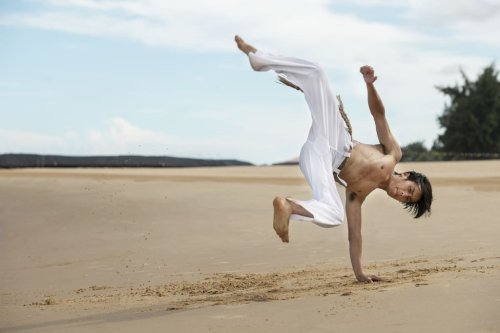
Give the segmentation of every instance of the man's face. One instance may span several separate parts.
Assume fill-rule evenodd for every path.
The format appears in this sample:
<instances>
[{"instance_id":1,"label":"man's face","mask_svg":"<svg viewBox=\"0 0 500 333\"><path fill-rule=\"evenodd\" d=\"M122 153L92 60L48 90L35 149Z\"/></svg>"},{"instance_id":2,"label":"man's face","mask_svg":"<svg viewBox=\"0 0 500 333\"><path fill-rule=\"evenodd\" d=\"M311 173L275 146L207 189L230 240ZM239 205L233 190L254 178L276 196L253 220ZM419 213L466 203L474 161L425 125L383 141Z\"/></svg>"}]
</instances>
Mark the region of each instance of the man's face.
<instances>
[{"instance_id":1,"label":"man's face","mask_svg":"<svg viewBox=\"0 0 500 333\"><path fill-rule=\"evenodd\" d=\"M422 191L418 184L412 181L407 179L409 174L410 173L405 172L405 173L394 175L394 180L387 192L390 197L403 203L415 202L419 201L422 195Z\"/></svg>"}]
</instances>

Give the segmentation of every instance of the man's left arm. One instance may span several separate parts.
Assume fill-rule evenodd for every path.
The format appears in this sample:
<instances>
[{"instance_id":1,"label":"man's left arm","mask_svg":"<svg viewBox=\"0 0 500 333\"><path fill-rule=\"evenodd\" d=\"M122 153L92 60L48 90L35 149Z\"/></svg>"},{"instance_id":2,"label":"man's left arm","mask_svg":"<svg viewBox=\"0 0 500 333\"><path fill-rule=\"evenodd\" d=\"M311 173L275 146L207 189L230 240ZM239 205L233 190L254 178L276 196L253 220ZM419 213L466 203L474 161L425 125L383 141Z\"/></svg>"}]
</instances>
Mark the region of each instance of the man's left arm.
<instances>
[{"instance_id":1,"label":"man's left arm","mask_svg":"<svg viewBox=\"0 0 500 333\"><path fill-rule=\"evenodd\" d=\"M348 227L349 250L352 267L357 280L361 282L368 282L379 281L383 280L374 275L365 275L363 271L361 262L362 250L361 220L361 208L362 200L356 197L355 193L347 189L346 190L346 211Z\"/></svg>"},{"instance_id":2,"label":"man's left arm","mask_svg":"<svg viewBox=\"0 0 500 333\"><path fill-rule=\"evenodd\" d=\"M402 154L400 146L392 133L385 115L385 109L381 99L375 87L374 82L378 79L372 67L368 66L362 66L360 69L367 87L368 103L370 111L374 119L377 134L379 141L383 146L386 154L392 155L398 163L401 158Z\"/></svg>"}]
</instances>

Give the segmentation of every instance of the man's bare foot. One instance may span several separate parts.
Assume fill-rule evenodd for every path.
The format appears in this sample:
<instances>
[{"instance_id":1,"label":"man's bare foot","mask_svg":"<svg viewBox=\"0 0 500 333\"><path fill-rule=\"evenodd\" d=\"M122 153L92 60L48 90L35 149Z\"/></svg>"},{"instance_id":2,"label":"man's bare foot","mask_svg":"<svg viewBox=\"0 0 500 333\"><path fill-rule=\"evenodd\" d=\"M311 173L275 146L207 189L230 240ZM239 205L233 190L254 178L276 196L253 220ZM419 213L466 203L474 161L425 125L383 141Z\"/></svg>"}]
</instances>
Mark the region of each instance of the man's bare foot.
<instances>
[{"instance_id":1,"label":"man's bare foot","mask_svg":"<svg viewBox=\"0 0 500 333\"><path fill-rule=\"evenodd\" d=\"M280 197L276 197L273 201L274 210L274 214L273 225L274 229L283 242L289 242L289 220L292 213L292 207L290 203L285 199Z\"/></svg>"},{"instance_id":2,"label":"man's bare foot","mask_svg":"<svg viewBox=\"0 0 500 333\"><path fill-rule=\"evenodd\" d=\"M250 52L254 53L258 50L256 48L246 43L242 38L237 35L235 37L235 42L236 42L239 49L243 52L248 55Z\"/></svg>"}]
</instances>

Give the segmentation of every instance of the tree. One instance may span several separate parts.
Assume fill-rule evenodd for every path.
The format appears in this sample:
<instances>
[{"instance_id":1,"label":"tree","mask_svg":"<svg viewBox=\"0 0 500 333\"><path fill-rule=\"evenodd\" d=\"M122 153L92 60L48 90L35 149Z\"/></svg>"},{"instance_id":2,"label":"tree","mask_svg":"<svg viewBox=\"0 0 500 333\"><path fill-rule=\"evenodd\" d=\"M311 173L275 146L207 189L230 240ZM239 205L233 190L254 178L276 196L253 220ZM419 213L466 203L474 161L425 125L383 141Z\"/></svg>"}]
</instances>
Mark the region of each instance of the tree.
<instances>
[{"instance_id":1,"label":"tree","mask_svg":"<svg viewBox=\"0 0 500 333\"><path fill-rule=\"evenodd\" d=\"M475 81L470 81L462 70L461 74L465 82L462 86L448 87L437 87L442 93L450 97L450 104L446 105L443 114L437 118L440 126L446 130L440 135L434 143L433 149L449 152L458 153L464 152L469 153L500 153L500 82L498 78L498 72L494 69L494 63L485 68Z\"/></svg>"},{"instance_id":2,"label":"tree","mask_svg":"<svg viewBox=\"0 0 500 333\"><path fill-rule=\"evenodd\" d=\"M403 155L401 160L402 162L411 161L424 161L437 160L438 158L434 152L428 150L424 145L423 141L417 141L408 144L402 147L401 147Z\"/></svg>"}]
</instances>

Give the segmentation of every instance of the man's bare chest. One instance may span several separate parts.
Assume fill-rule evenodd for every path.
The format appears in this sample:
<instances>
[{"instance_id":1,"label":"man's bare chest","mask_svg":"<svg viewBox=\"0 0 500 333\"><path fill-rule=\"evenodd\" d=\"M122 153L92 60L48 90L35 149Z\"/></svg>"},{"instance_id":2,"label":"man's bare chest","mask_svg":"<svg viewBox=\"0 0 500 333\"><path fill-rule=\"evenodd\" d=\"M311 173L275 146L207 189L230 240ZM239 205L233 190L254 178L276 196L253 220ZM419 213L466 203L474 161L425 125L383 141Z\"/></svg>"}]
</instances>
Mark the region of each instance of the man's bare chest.
<instances>
[{"instance_id":1,"label":"man's bare chest","mask_svg":"<svg viewBox=\"0 0 500 333\"><path fill-rule=\"evenodd\" d=\"M347 188L348 192L353 192L356 196L365 197L383 183L388 180L393 172L395 163L391 157L387 155L377 154L367 155L358 154L353 156L351 154L351 163L346 165L340 175L348 184Z\"/></svg>"}]
</instances>

